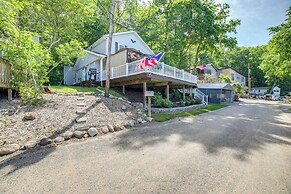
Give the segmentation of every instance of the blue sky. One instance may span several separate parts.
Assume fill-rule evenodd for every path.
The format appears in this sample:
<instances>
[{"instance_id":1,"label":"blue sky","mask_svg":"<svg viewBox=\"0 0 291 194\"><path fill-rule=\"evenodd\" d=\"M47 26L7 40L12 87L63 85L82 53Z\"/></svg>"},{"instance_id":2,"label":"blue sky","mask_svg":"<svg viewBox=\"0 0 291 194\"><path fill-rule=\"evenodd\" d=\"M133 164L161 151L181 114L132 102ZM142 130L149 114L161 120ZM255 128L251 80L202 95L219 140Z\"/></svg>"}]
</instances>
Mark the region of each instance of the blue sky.
<instances>
[{"instance_id":1,"label":"blue sky","mask_svg":"<svg viewBox=\"0 0 291 194\"><path fill-rule=\"evenodd\" d=\"M237 27L237 34L233 35L238 38L237 39L239 46L254 46L266 44L270 39L269 33L267 29L269 27L276 26L280 24L285 20L286 16L286 11L291 4L291 0L215 0L219 3L226 3L230 5L230 19L241 19L241 25Z\"/></svg>"}]
</instances>

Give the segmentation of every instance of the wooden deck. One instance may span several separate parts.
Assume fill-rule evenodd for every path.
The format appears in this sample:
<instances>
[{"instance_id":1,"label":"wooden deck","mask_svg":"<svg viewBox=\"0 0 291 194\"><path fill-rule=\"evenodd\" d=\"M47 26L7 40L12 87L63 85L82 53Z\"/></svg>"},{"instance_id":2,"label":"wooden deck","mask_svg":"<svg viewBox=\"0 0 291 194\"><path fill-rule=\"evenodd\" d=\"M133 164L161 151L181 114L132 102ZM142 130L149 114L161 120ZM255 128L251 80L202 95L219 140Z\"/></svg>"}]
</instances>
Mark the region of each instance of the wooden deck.
<instances>
[{"instance_id":1,"label":"wooden deck","mask_svg":"<svg viewBox=\"0 0 291 194\"><path fill-rule=\"evenodd\" d=\"M12 86L11 79L12 81L11 65L7 60L0 57L0 88L9 90L8 91L8 99L12 99Z\"/></svg>"}]
</instances>

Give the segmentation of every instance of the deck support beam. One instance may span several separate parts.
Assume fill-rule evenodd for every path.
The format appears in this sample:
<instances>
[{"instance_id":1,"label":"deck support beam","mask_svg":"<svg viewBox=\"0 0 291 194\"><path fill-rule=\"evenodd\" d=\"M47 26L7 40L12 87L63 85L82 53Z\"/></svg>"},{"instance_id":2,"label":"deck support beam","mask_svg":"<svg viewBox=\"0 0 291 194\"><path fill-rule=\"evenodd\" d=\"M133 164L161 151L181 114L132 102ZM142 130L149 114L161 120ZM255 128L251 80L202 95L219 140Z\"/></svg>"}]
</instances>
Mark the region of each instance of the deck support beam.
<instances>
[{"instance_id":1,"label":"deck support beam","mask_svg":"<svg viewBox=\"0 0 291 194\"><path fill-rule=\"evenodd\" d=\"M183 100L185 100L185 85L183 85Z\"/></svg>"},{"instance_id":2,"label":"deck support beam","mask_svg":"<svg viewBox=\"0 0 291 194\"><path fill-rule=\"evenodd\" d=\"M147 86L147 82L143 82L143 97L144 107L146 104L146 96Z\"/></svg>"},{"instance_id":3,"label":"deck support beam","mask_svg":"<svg viewBox=\"0 0 291 194\"><path fill-rule=\"evenodd\" d=\"M8 100L12 100L12 89L10 87L8 90Z\"/></svg>"},{"instance_id":4,"label":"deck support beam","mask_svg":"<svg viewBox=\"0 0 291 194\"><path fill-rule=\"evenodd\" d=\"M169 100L169 82L166 86L166 99Z\"/></svg>"}]
</instances>

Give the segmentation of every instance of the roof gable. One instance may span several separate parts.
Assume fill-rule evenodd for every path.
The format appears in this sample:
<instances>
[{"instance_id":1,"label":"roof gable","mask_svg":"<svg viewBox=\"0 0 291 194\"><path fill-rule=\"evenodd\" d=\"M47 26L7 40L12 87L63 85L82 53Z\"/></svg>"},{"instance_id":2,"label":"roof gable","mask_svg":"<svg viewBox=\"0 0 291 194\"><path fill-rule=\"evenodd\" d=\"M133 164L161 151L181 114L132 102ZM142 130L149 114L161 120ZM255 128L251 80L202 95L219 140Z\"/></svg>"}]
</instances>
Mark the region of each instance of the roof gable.
<instances>
[{"instance_id":1,"label":"roof gable","mask_svg":"<svg viewBox=\"0 0 291 194\"><path fill-rule=\"evenodd\" d=\"M147 50L149 50L150 53L146 53L146 54L150 54L154 55L154 53L149 47L138 34L134 31L126 31L128 32L123 32L113 33L113 36L118 36L122 35L131 34L135 36L142 44ZM109 36L109 34L105 34L107 35L104 35L94 43L86 49L91 50L104 41L106 41L106 40Z\"/></svg>"}]
</instances>

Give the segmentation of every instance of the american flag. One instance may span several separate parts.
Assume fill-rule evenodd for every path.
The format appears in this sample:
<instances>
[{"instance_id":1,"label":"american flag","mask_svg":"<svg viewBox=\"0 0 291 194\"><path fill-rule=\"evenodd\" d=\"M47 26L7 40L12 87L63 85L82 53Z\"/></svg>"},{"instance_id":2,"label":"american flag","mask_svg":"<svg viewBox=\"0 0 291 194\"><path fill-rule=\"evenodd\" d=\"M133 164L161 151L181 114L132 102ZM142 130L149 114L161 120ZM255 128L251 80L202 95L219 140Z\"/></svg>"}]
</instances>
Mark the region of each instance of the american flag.
<instances>
[{"instance_id":1,"label":"american flag","mask_svg":"<svg viewBox=\"0 0 291 194\"><path fill-rule=\"evenodd\" d=\"M139 69L143 70L146 66L156 66L161 59L163 55L163 53L160 53L154 56L150 56L143 58L139 66Z\"/></svg>"}]
</instances>

